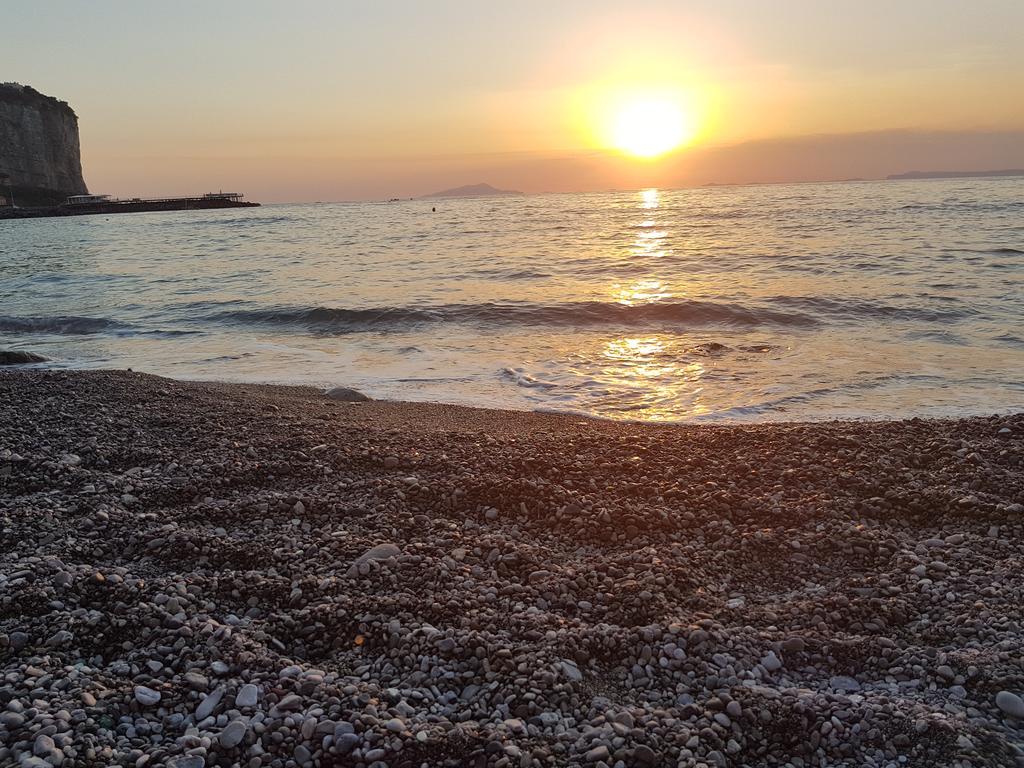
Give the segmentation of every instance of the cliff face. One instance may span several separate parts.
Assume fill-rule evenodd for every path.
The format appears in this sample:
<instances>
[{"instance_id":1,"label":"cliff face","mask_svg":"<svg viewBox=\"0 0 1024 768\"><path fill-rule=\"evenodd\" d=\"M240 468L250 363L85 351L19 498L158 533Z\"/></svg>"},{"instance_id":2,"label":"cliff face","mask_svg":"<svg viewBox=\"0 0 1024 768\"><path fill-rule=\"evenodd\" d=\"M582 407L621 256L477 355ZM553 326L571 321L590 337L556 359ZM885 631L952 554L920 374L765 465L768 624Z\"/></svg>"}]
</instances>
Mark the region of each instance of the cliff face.
<instances>
[{"instance_id":1,"label":"cliff face","mask_svg":"<svg viewBox=\"0 0 1024 768\"><path fill-rule=\"evenodd\" d=\"M82 174L77 116L68 104L40 93L29 87L11 83L0 83L0 196L7 197L9 185L13 190L14 200L19 206L50 205L62 202L69 195L88 193Z\"/></svg>"}]
</instances>

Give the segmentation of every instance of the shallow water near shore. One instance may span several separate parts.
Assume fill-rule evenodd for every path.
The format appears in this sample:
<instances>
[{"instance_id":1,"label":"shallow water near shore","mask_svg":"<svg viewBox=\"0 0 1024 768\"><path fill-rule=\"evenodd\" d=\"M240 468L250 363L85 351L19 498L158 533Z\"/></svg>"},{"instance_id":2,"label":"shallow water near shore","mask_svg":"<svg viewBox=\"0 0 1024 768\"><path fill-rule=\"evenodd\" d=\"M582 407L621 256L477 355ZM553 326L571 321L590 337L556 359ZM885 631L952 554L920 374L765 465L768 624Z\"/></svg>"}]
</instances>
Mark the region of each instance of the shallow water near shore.
<instances>
[{"instance_id":1,"label":"shallow water near shore","mask_svg":"<svg viewBox=\"0 0 1024 768\"><path fill-rule=\"evenodd\" d=\"M375 397L580 413L602 417L660 421L745 421L983 414L1024 408L1024 179L1006 178L704 188L480 199L264 206L258 209L84 217L0 222L0 346L41 352L62 368L131 368L176 378L353 386Z\"/></svg>"}]
</instances>

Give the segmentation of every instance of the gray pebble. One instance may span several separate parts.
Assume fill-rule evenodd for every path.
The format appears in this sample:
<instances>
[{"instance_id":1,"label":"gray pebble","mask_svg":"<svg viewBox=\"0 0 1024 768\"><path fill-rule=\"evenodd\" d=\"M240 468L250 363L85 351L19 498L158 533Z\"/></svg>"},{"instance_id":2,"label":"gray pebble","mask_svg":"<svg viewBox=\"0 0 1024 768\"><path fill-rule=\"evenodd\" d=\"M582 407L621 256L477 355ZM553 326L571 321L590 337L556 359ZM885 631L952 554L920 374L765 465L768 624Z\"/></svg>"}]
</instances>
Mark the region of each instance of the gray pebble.
<instances>
[{"instance_id":1,"label":"gray pebble","mask_svg":"<svg viewBox=\"0 0 1024 768\"><path fill-rule=\"evenodd\" d=\"M236 695L235 700L235 706L240 709L247 708L253 708L258 704L259 690L256 685L250 683L242 686Z\"/></svg>"},{"instance_id":2,"label":"gray pebble","mask_svg":"<svg viewBox=\"0 0 1024 768\"><path fill-rule=\"evenodd\" d=\"M397 545L390 543L383 543L375 546L365 552L354 561L346 573L346 577L353 578L360 575L360 566L367 565L372 562L383 560L395 557L401 554L401 550Z\"/></svg>"},{"instance_id":3,"label":"gray pebble","mask_svg":"<svg viewBox=\"0 0 1024 768\"><path fill-rule=\"evenodd\" d=\"M995 701L998 708L1006 715L1013 718L1024 720L1024 700L1020 696L1009 691L1003 690L996 694Z\"/></svg>"},{"instance_id":4,"label":"gray pebble","mask_svg":"<svg viewBox=\"0 0 1024 768\"><path fill-rule=\"evenodd\" d=\"M246 724L240 720L233 720L222 730L218 738L220 745L227 749L231 749L237 746L244 740L247 730Z\"/></svg>"},{"instance_id":5,"label":"gray pebble","mask_svg":"<svg viewBox=\"0 0 1024 768\"><path fill-rule=\"evenodd\" d=\"M135 698L142 706L155 706L161 699L161 694L157 691L145 686L135 686L134 691Z\"/></svg>"},{"instance_id":6,"label":"gray pebble","mask_svg":"<svg viewBox=\"0 0 1024 768\"><path fill-rule=\"evenodd\" d=\"M222 699L225 692L225 688L217 688L202 700L196 709L195 714L196 721L200 721L211 715L218 707Z\"/></svg>"}]
</instances>

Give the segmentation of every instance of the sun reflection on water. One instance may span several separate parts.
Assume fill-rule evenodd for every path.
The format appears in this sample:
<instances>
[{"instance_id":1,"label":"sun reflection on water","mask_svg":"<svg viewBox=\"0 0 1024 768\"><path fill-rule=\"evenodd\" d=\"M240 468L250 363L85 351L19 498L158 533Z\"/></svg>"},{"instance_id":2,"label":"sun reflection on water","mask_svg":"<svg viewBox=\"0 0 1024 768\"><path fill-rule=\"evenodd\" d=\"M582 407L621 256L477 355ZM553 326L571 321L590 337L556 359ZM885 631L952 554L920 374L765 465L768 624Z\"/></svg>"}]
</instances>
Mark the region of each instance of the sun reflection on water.
<instances>
[{"instance_id":1,"label":"sun reflection on water","mask_svg":"<svg viewBox=\"0 0 1024 768\"><path fill-rule=\"evenodd\" d=\"M639 208L648 212L642 220L635 225L636 232L634 240L628 250L628 262L639 267L651 265L672 252L665 247L668 234L666 230L659 228L654 212L660 205L660 197L658 189L647 189L640 192ZM659 276L654 275L649 277L639 278L629 284L613 283L610 290L612 301L629 306L665 300L673 296L666 281Z\"/></svg>"},{"instance_id":2,"label":"sun reflection on water","mask_svg":"<svg viewBox=\"0 0 1024 768\"><path fill-rule=\"evenodd\" d=\"M615 337L605 342L600 356L604 364L600 371L601 378L632 389L634 404L623 416L631 418L641 411L645 419L660 421L678 419L681 410L692 416L708 412L708 408L703 401L703 379L707 371L704 362L697 360L687 361L676 339L665 335Z\"/></svg>"},{"instance_id":3,"label":"sun reflection on water","mask_svg":"<svg viewBox=\"0 0 1024 768\"><path fill-rule=\"evenodd\" d=\"M672 296L665 283L657 279L641 279L627 286L617 284L613 286L612 295L615 302L628 306L654 302L668 298Z\"/></svg>"},{"instance_id":4,"label":"sun reflection on water","mask_svg":"<svg viewBox=\"0 0 1024 768\"><path fill-rule=\"evenodd\" d=\"M647 378L662 376L675 371L675 366L662 361L658 363L658 358L665 353L665 345L663 340L654 336L649 337L626 337L610 340L606 345L603 357L619 366L627 365L633 374Z\"/></svg>"},{"instance_id":5,"label":"sun reflection on water","mask_svg":"<svg viewBox=\"0 0 1024 768\"><path fill-rule=\"evenodd\" d=\"M567 354L574 379L578 382L571 391L556 391L556 383L542 390L550 397L562 396L570 401L584 392L595 409L613 418L670 421L707 414L712 410L704 388L715 386L719 376L717 359L707 354L703 339L683 330L660 326L659 317L673 317L668 307L664 314L647 305L667 304L691 295L686 275L674 261L664 257L672 255L670 232L671 214L659 189L641 190L624 213L629 237L618 242L608 263L619 265L629 277L610 281L602 299L638 311L626 310L622 315L633 329L623 328L624 333L592 335ZM543 386L531 379L526 386Z\"/></svg>"},{"instance_id":6,"label":"sun reflection on water","mask_svg":"<svg viewBox=\"0 0 1024 768\"><path fill-rule=\"evenodd\" d=\"M654 212L659 208L661 203L658 189L641 190L639 208L645 211L650 211L636 226L637 232L635 240L630 250L631 257L639 264L652 257L659 258L664 257L669 252L663 247L667 237L667 231L658 227L658 223Z\"/></svg>"},{"instance_id":7,"label":"sun reflection on water","mask_svg":"<svg viewBox=\"0 0 1024 768\"><path fill-rule=\"evenodd\" d=\"M624 417L631 418L641 413L644 419L659 421L678 419L682 411L692 416L708 412L709 408L703 403L703 380L707 372L703 361L694 361L675 334L658 333L649 335L625 336L606 340L599 354L601 380L611 382L631 392L631 406L620 410ZM622 305L633 306L660 302L674 297L673 286L678 289L678 281L671 283L658 273L665 268L660 261L670 253L667 230L661 227L658 218L661 196L658 189L641 190L638 206L644 216L634 227L636 236L628 248L628 259L639 267L648 267L655 273L626 283L615 283L609 288L612 300Z\"/></svg>"}]
</instances>

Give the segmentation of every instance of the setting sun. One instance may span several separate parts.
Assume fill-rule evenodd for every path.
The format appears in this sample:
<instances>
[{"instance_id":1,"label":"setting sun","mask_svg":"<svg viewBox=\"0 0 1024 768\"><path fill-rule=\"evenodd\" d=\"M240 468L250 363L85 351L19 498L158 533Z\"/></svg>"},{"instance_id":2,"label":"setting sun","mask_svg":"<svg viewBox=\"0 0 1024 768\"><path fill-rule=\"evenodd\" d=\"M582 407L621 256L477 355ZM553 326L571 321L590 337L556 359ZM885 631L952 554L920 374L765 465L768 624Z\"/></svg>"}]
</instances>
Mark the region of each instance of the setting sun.
<instances>
[{"instance_id":1,"label":"setting sun","mask_svg":"<svg viewBox=\"0 0 1024 768\"><path fill-rule=\"evenodd\" d=\"M644 158L656 157L680 146L690 140L694 133L692 122L684 110L671 100L662 98L641 98L624 103L617 111L611 130L612 143L617 148L629 154Z\"/></svg>"},{"instance_id":2,"label":"setting sun","mask_svg":"<svg viewBox=\"0 0 1024 768\"><path fill-rule=\"evenodd\" d=\"M675 150L694 145L712 129L711 84L677 83L641 83L635 74L627 70L625 74L603 78L578 91L573 102L580 133L595 147L642 160L653 160Z\"/></svg>"}]
</instances>

